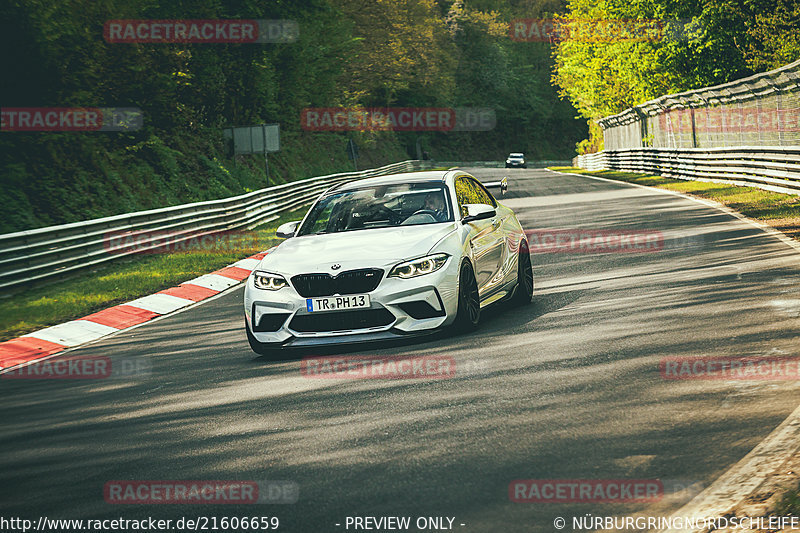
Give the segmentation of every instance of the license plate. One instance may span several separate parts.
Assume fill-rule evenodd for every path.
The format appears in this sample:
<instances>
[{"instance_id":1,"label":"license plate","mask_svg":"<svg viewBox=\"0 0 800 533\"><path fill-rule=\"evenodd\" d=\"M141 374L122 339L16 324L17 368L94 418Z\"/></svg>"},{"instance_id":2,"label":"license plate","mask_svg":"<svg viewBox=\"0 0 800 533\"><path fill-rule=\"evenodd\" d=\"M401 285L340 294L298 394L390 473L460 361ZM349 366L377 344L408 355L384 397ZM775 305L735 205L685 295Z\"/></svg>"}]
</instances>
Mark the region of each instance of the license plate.
<instances>
[{"instance_id":1,"label":"license plate","mask_svg":"<svg viewBox=\"0 0 800 533\"><path fill-rule=\"evenodd\" d=\"M345 310L370 307L369 295L347 295L345 296L311 298L307 298L307 312L329 311Z\"/></svg>"}]
</instances>

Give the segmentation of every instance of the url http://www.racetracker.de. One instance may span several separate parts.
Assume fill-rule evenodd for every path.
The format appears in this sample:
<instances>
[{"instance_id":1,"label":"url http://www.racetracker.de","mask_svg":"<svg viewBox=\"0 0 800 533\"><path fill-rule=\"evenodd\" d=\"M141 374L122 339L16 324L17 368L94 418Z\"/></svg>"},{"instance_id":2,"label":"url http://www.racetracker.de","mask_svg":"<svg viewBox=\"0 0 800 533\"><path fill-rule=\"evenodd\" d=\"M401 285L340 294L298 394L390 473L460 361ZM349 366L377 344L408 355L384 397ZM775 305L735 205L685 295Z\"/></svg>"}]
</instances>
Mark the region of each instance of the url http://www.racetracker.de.
<instances>
[{"instance_id":1,"label":"url http://www.racetracker.de","mask_svg":"<svg viewBox=\"0 0 800 533\"><path fill-rule=\"evenodd\" d=\"M280 529L280 519L275 516L233 516L227 517L209 516L182 517L174 519L157 519L150 517L139 519L116 518L112 519L54 519L43 516L32 519L17 517L0 517L0 531L26 533L32 531L44 533L56 533L77 531L94 532L123 531L153 532L212 531L272 531Z\"/></svg>"}]
</instances>

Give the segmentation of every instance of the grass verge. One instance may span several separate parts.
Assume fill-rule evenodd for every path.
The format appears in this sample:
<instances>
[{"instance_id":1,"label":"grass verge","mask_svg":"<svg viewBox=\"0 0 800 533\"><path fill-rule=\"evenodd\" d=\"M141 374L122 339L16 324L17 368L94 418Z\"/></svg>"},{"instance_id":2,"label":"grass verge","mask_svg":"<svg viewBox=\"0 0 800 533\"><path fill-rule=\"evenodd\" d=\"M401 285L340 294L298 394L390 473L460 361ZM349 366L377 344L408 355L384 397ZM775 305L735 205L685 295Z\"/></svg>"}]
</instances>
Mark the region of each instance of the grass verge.
<instances>
[{"instance_id":1,"label":"grass verge","mask_svg":"<svg viewBox=\"0 0 800 533\"><path fill-rule=\"evenodd\" d=\"M0 341L7 340L42 328L78 318L106 308L174 286L193 278L219 269L246 257L268 249L280 241L275 235L275 229L284 222L301 219L307 208L302 208L282 215L277 219L252 230L245 239L239 239L237 246L208 250L193 250L179 253L138 255L50 284L16 293L0 299Z\"/></svg>"},{"instance_id":2,"label":"grass verge","mask_svg":"<svg viewBox=\"0 0 800 533\"><path fill-rule=\"evenodd\" d=\"M0 298L0 342L53 325L85 316L94 312L175 286L190 279L213 271L256 253L263 251L280 242L275 235L275 230L281 223L302 218L308 207L304 207L282 215L277 219L255 229L242 241L253 245L213 250L195 250L183 253L138 255L128 259L123 259L60 281L8 295Z\"/></svg>"},{"instance_id":3,"label":"grass verge","mask_svg":"<svg viewBox=\"0 0 800 533\"><path fill-rule=\"evenodd\" d=\"M787 492L780 501L776 507L775 512L775 516L800 516L800 489L794 489L794 490Z\"/></svg>"},{"instance_id":4,"label":"grass verge","mask_svg":"<svg viewBox=\"0 0 800 533\"><path fill-rule=\"evenodd\" d=\"M800 240L800 196L773 192L753 187L744 187L715 183L674 179L654 175L614 171L589 171L574 167L550 167L550 170L602 177L609 179L675 191L715 201L725 205L750 218L761 221L794 238Z\"/></svg>"}]
</instances>

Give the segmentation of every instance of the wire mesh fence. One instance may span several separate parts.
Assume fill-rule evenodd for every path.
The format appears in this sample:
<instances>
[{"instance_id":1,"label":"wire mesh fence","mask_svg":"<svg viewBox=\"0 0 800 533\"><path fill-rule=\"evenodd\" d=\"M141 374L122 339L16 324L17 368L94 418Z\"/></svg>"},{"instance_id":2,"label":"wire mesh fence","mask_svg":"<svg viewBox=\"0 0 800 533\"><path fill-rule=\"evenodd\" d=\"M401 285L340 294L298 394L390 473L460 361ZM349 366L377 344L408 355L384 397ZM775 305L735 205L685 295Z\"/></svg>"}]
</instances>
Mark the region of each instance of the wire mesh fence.
<instances>
[{"instance_id":1,"label":"wire mesh fence","mask_svg":"<svg viewBox=\"0 0 800 533\"><path fill-rule=\"evenodd\" d=\"M604 150L619 150L646 147L677 149L692 148L712 148L736 146L800 146L800 60L778 69L721 85L663 96L636 106L616 115L605 117L597 121L604 131Z\"/></svg>"}]
</instances>

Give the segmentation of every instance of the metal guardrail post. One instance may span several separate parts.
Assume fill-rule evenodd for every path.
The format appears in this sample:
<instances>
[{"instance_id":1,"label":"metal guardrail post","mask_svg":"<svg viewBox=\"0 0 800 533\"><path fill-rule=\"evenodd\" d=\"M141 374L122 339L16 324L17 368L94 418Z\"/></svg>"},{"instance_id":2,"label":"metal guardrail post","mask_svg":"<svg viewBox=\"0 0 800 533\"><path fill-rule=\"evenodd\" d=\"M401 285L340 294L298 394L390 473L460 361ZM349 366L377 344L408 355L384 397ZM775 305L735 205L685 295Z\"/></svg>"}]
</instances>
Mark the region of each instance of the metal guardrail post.
<instances>
[{"instance_id":1,"label":"metal guardrail post","mask_svg":"<svg viewBox=\"0 0 800 533\"><path fill-rule=\"evenodd\" d=\"M777 147L732 147L705 149L687 149L641 148L606 151L595 154L578 156L578 165L588 170L596 170L600 161L604 160L607 168L638 172L647 172L680 179L721 182L752 187L789 194L800 195L800 147Z\"/></svg>"}]
</instances>

